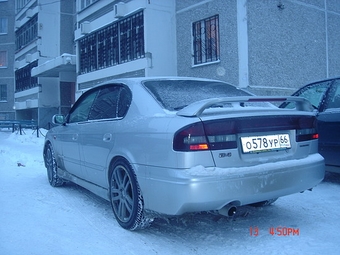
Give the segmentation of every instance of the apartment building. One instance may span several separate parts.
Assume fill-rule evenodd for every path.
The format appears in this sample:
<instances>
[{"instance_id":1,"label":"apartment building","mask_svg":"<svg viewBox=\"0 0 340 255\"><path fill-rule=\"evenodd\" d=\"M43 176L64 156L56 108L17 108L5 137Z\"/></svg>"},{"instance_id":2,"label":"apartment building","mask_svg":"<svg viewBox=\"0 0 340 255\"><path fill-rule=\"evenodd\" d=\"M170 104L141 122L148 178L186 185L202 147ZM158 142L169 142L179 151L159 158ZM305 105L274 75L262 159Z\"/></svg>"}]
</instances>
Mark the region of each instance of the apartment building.
<instances>
[{"instance_id":1,"label":"apartment building","mask_svg":"<svg viewBox=\"0 0 340 255\"><path fill-rule=\"evenodd\" d=\"M119 77L172 75L202 77L223 80L249 90L259 95L289 95L305 83L315 80L340 75L340 34L338 30L340 23L340 0L306 1L302 0L149 0L119 1L107 0L77 0L77 28L75 32L75 39L77 47L77 88L79 92L104 80Z\"/></svg>"},{"instance_id":2,"label":"apartment building","mask_svg":"<svg viewBox=\"0 0 340 255\"><path fill-rule=\"evenodd\" d=\"M176 55L175 18L175 0L120 0L116 1L110 0L93 0L89 1L77 0L77 26L75 32L75 41L77 48L77 91L80 93L84 90L106 80L115 78L124 77L176 75L177 71L176 63L177 59Z\"/></svg>"},{"instance_id":3,"label":"apartment building","mask_svg":"<svg viewBox=\"0 0 340 255\"><path fill-rule=\"evenodd\" d=\"M222 80L247 89L259 95L275 95L290 94L305 83L315 80L340 75L340 1L334 0L309 1L305 0L71 0L15 0L15 46L14 51L15 87L14 102L8 104L15 110L17 119L37 119L40 126L47 128L53 114L66 112L82 92L103 81L123 77L152 76L185 76L202 77ZM13 1L0 1L0 4L8 4ZM7 92L7 101L11 97L9 88ZM6 61L11 62L10 52ZM0 60L4 63L4 52ZM0 41L4 36L0 32ZM0 72L6 69L0 67ZM11 83L7 81L0 84Z\"/></svg>"},{"instance_id":4,"label":"apartment building","mask_svg":"<svg viewBox=\"0 0 340 255\"><path fill-rule=\"evenodd\" d=\"M14 104L14 69L13 71L14 59L10 56L13 56L15 51L14 36L14 1L6 0L0 0L0 120L7 120L15 118L15 112L13 108Z\"/></svg>"},{"instance_id":5,"label":"apartment building","mask_svg":"<svg viewBox=\"0 0 340 255\"><path fill-rule=\"evenodd\" d=\"M69 109L74 100L76 76L76 62L74 40L73 36L75 20L74 21L75 5L74 1L36 0L15 0L15 52L14 56L15 82L14 106L17 119L37 120L40 127L47 128L53 114L60 113L66 113Z\"/></svg>"}]
</instances>

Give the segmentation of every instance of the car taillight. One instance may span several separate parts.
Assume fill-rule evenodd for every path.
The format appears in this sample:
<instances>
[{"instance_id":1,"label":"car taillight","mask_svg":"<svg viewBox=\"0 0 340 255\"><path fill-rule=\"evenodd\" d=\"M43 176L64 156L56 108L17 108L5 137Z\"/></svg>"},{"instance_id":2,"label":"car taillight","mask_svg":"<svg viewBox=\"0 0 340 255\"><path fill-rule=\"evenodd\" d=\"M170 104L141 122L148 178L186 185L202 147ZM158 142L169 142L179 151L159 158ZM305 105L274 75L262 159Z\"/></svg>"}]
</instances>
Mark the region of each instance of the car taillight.
<instances>
[{"instance_id":1,"label":"car taillight","mask_svg":"<svg viewBox=\"0 0 340 255\"><path fill-rule=\"evenodd\" d=\"M307 129L300 129L296 130L296 141L299 142L310 140L318 139L319 137L319 136L315 128L311 128Z\"/></svg>"},{"instance_id":2,"label":"car taillight","mask_svg":"<svg viewBox=\"0 0 340 255\"><path fill-rule=\"evenodd\" d=\"M252 133L256 136L264 132L268 132L280 134L284 131L291 130L296 130L296 141L299 142L318 139L318 135L316 127L316 120L315 116L268 116L264 117L260 116L255 117L235 118L229 118L205 121L192 124L185 127L176 132L173 141L173 149L176 151L192 151L213 150L232 149L237 148L237 142L238 134Z\"/></svg>"},{"instance_id":3,"label":"car taillight","mask_svg":"<svg viewBox=\"0 0 340 255\"><path fill-rule=\"evenodd\" d=\"M174 139L173 147L175 151L188 151L213 150L226 149L237 148L236 134L230 133L231 129L234 125L233 121L228 123L224 122L217 122L203 123L201 122L190 125L180 130L175 134Z\"/></svg>"},{"instance_id":4,"label":"car taillight","mask_svg":"<svg viewBox=\"0 0 340 255\"><path fill-rule=\"evenodd\" d=\"M299 142L311 140L318 139L319 137L316 127L317 127L317 121L315 117L308 117L310 118L304 117L306 118L300 118L299 120L299 124L296 130L296 142Z\"/></svg>"},{"instance_id":5,"label":"car taillight","mask_svg":"<svg viewBox=\"0 0 340 255\"><path fill-rule=\"evenodd\" d=\"M177 132L176 133L174 137L173 148L176 151L188 151L207 150L210 148L209 147L202 123L194 123L194 124L187 126L183 128Z\"/></svg>"}]
</instances>

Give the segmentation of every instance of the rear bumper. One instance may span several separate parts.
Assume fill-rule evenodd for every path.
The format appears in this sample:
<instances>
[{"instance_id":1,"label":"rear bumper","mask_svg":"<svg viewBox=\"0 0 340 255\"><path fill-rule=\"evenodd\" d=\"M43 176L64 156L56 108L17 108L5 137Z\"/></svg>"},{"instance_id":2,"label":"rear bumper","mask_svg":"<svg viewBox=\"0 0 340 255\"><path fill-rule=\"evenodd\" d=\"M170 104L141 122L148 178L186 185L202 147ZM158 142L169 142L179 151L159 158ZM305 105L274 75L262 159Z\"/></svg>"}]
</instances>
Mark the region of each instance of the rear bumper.
<instances>
[{"instance_id":1,"label":"rear bumper","mask_svg":"<svg viewBox=\"0 0 340 255\"><path fill-rule=\"evenodd\" d=\"M244 205L304 191L314 187L323 180L325 171L324 160L320 154L312 154L306 158L297 160L290 160L282 162L263 164L251 167L225 168L206 168L199 166L187 170L171 169L163 169L152 167L147 167L148 170L142 175L138 175L138 180L143 194L145 210L168 215L179 215L187 212L217 210L230 203L237 205Z\"/></svg>"}]
</instances>

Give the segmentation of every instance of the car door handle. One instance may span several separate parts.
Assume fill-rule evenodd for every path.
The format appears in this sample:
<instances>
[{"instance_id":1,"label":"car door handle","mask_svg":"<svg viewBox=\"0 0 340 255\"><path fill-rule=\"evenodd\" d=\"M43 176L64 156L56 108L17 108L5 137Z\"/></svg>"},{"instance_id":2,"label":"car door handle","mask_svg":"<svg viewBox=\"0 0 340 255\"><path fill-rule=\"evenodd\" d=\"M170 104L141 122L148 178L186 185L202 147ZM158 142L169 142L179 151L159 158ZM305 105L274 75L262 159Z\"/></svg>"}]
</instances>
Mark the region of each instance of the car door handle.
<instances>
[{"instance_id":1,"label":"car door handle","mask_svg":"<svg viewBox=\"0 0 340 255\"><path fill-rule=\"evenodd\" d=\"M112 137L112 134L108 133L107 133L105 135L104 133L103 140L104 142L108 142L111 141Z\"/></svg>"}]
</instances>

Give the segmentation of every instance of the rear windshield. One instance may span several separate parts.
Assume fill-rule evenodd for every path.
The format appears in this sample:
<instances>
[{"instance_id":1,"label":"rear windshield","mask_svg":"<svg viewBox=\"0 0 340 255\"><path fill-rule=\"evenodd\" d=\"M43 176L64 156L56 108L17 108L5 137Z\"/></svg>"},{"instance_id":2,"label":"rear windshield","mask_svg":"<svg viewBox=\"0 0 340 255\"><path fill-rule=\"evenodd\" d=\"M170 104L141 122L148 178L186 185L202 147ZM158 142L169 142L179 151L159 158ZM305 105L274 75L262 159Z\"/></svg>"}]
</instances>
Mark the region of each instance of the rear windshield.
<instances>
[{"instance_id":1,"label":"rear windshield","mask_svg":"<svg viewBox=\"0 0 340 255\"><path fill-rule=\"evenodd\" d=\"M154 81L148 81L144 82L144 85L161 105L166 109L171 111L175 111L179 110L192 103L202 100L212 98L226 97L245 96L249 96L250 94L234 86L225 83L213 81L176 80L158 80Z\"/></svg>"}]
</instances>

